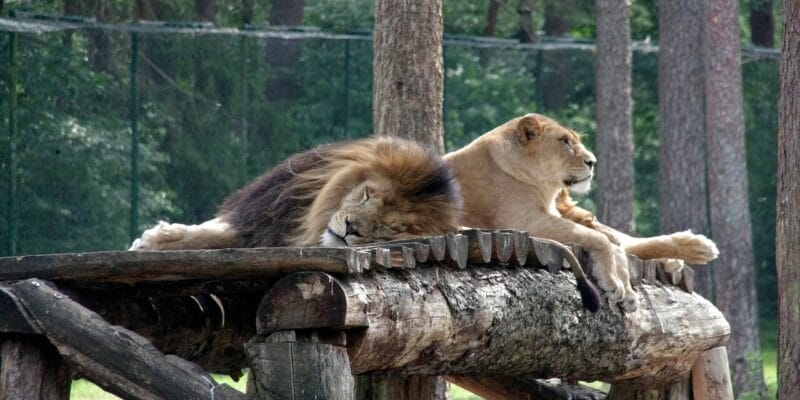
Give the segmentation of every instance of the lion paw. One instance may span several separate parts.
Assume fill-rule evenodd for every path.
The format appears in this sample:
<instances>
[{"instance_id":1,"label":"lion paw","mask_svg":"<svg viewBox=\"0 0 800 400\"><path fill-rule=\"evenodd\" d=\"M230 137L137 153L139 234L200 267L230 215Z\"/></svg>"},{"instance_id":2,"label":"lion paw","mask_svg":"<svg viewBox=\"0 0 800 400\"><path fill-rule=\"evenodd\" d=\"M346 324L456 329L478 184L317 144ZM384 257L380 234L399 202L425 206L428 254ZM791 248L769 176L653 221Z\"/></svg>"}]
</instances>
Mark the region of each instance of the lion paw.
<instances>
[{"instance_id":1,"label":"lion paw","mask_svg":"<svg viewBox=\"0 0 800 400\"><path fill-rule=\"evenodd\" d=\"M684 261L679 259L658 259L663 263L664 271L668 273L674 273L683 269L685 265Z\"/></svg>"},{"instance_id":2,"label":"lion paw","mask_svg":"<svg viewBox=\"0 0 800 400\"><path fill-rule=\"evenodd\" d=\"M159 221L157 225L145 231L140 238L134 240L131 246L128 250L132 251L155 250L164 249L166 243L178 241L185 237L187 229L186 225L180 224L171 224L164 221Z\"/></svg>"},{"instance_id":3,"label":"lion paw","mask_svg":"<svg viewBox=\"0 0 800 400\"><path fill-rule=\"evenodd\" d=\"M632 292L633 293L627 293L619 303L620 307L626 312L632 312L637 310L639 306L639 302L636 294Z\"/></svg>"},{"instance_id":4,"label":"lion paw","mask_svg":"<svg viewBox=\"0 0 800 400\"><path fill-rule=\"evenodd\" d=\"M691 264L705 264L714 259L719 255L719 250L713 241L703 235L693 233L688 230L670 235L680 254L680 258Z\"/></svg>"}]
</instances>

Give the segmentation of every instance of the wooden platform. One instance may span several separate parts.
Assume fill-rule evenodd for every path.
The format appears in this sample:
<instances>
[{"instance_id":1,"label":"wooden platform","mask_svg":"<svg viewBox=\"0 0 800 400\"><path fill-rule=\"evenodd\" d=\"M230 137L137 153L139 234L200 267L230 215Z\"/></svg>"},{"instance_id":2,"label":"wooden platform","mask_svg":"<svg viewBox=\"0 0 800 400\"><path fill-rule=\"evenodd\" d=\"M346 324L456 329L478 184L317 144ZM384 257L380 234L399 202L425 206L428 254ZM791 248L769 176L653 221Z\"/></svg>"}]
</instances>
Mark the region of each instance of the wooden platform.
<instances>
[{"instance_id":1,"label":"wooden platform","mask_svg":"<svg viewBox=\"0 0 800 400\"><path fill-rule=\"evenodd\" d=\"M236 398L240 395L215 384L206 371L238 375L244 366L276 373L274 366L258 364L266 352L301 351L340 366L344 363L355 373L454 375L454 380L498 388L506 382L541 384L533 378L600 379L633 387L657 386L683 379L700 353L725 344L730 329L719 311L692 291L694 274L690 268L668 274L661 263L630 258L631 277L640 297L641 309L626 316L615 304L605 304L596 314L583 309L565 257L570 250L589 271L593 266L584 250L530 237L526 232L466 230L458 234L348 248L279 248L55 254L0 258L0 330L5 343L20 343L30 337L42 337L53 346L70 367L124 398L178 398L178 393L195 398ZM179 388L151 383L179 375L186 385ZM252 384L266 393L273 382L261 380ZM517 380L476 378L481 375L518 376ZM353 393L336 389L330 398L350 398ZM337 375L336 385L345 387L353 382Z\"/></svg>"}]
</instances>

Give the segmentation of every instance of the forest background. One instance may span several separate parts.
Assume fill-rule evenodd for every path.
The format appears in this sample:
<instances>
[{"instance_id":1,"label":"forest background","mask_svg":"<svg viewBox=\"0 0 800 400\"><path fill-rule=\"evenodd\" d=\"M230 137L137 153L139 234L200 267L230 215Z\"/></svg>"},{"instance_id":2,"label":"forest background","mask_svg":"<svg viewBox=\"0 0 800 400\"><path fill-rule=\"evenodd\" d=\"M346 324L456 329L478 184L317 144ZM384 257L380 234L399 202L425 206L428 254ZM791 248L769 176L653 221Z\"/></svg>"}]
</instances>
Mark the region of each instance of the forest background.
<instances>
[{"instance_id":1,"label":"forest background","mask_svg":"<svg viewBox=\"0 0 800 400\"><path fill-rule=\"evenodd\" d=\"M15 124L15 134L0 134L0 205L0 227L0 255L125 249L131 237L158 219L191 223L209 219L224 196L288 155L326 142L369 135L372 130L372 45L368 36L373 24L373 0L237 0L90 0L0 1L0 17L11 17L26 12L84 16L100 23L127 23L135 20L174 21L140 34L101 26L41 33L0 34L0 133ZM453 150L508 119L531 111L549 115L584 134L584 140L592 147L595 129L595 90L594 55L590 46L595 36L594 0L445 0L444 5L445 48L444 53L445 81L444 123L446 148ZM776 294L774 230L778 71L777 51L745 51L742 66L749 196L763 351L768 365L774 358ZM658 57L652 46L658 43L659 6L656 0L633 0L630 24L634 46L632 78L636 233L642 235L659 234ZM741 46L779 49L781 7L770 0L740 1ZM243 33L299 24L306 28L289 30L308 37L290 40L202 31L212 26L242 28ZM137 155L131 144L132 129L138 134ZM767 368L767 386L774 386L774 372ZM169 27L196 28L192 35ZM593 208L591 196L581 199L583 205ZM133 180L131 164L140 171ZM131 76L134 58L138 72Z\"/></svg>"}]
</instances>

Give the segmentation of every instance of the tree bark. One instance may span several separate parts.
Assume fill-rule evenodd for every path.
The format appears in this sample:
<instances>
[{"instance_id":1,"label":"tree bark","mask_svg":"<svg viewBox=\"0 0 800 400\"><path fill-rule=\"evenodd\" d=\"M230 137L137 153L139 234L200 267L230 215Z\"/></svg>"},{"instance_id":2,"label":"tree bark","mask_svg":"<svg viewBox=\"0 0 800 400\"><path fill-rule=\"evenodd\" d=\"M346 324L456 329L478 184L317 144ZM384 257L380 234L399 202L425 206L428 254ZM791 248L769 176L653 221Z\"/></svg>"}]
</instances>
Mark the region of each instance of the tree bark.
<instances>
[{"instance_id":1,"label":"tree bark","mask_svg":"<svg viewBox=\"0 0 800 400\"><path fill-rule=\"evenodd\" d=\"M563 72L572 68L571 50L555 50L545 51L541 54L541 59L544 65L541 70L542 92L542 108L547 111L560 111L567 105L572 84L571 75ZM564 0L555 2L546 2L545 9L544 34L550 37L568 37L573 23L571 15L576 5L574 0Z\"/></svg>"},{"instance_id":2,"label":"tree bark","mask_svg":"<svg viewBox=\"0 0 800 400\"><path fill-rule=\"evenodd\" d=\"M777 224L776 251L779 300L778 323L779 327L778 344L778 398L789 399L796 395L800 384L800 336L796 333L800 332L800 258L800 187L800 115L800 25L800 0L784 0L784 12L783 45L780 72L781 85L779 107L778 154L777 204Z\"/></svg>"},{"instance_id":3,"label":"tree bark","mask_svg":"<svg viewBox=\"0 0 800 400\"><path fill-rule=\"evenodd\" d=\"M163 354L144 338L126 328L110 325L95 313L78 304L62 293L50 287L43 281L32 279L13 284L12 290L29 313L32 324L39 326L50 341L68 362L82 374L102 387L126 399L177 399L181 398L231 400L242 400L245 396L224 384L217 384L211 376L196 365L174 356Z\"/></svg>"},{"instance_id":4,"label":"tree bark","mask_svg":"<svg viewBox=\"0 0 800 400\"><path fill-rule=\"evenodd\" d=\"M623 314L617 307L605 306L595 313L585 310L570 277L530 268L497 268L473 266L464 270L438 267L394 270L390 273L358 274L335 279L322 273L304 273L301 279L287 278L292 285L277 284L261 304L257 326L268 326L267 321L287 321L286 326L270 326L272 330L308 328L294 318L272 318L266 308L282 314L297 314L308 308L313 315L317 304L337 304L328 311L337 315L328 319L334 327L343 325L340 321L368 321L369 328L348 330L348 350L352 371L356 374L388 373L406 375L528 375L533 378L561 377L570 380L601 380L643 387L658 386L679 380L688 374L696 357L705 350L724 344L729 330L720 312L702 297L669 287L639 286L642 307L634 313ZM310 318L308 327L322 329L317 318Z\"/></svg>"},{"instance_id":5,"label":"tree bark","mask_svg":"<svg viewBox=\"0 0 800 400\"><path fill-rule=\"evenodd\" d=\"M634 229L633 208L633 157L631 79L632 58L629 20L630 16L630 2L625 0L595 0L597 34L595 67L596 77L596 114L597 126L595 140L596 151L599 161L597 165L597 188L596 199L599 219L613 228L626 233L632 233Z\"/></svg>"},{"instance_id":6,"label":"tree bark","mask_svg":"<svg viewBox=\"0 0 800 400\"><path fill-rule=\"evenodd\" d=\"M44 337L29 335L11 335L5 334L0 339L0 399L4 400L27 399L54 400L68 400L71 380L70 372L53 346Z\"/></svg>"},{"instance_id":7,"label":"tree bark","mask_svg":"<svg viewBox=\"0 0 800 400\"><path fill-rule=\"evenodd\" d=\"M504 0L490 0L487 12L487 22L486 26L484 30L484 36L494 36L495 34L498 13L501 6Z\"/></svg>"},{"instance_id":8,"label":"tree bark","mask_svg":"<svg viewBox=\"0 0 800 400\"><path fill-rule=\"evenodd\" d=\"M703 97L702 22L702 3L690 0L675 0L659 3L659 69L658 73L660 158L659 163L660 226L662 232L673 232L687 229L709 236L709 226L707 201ZM706 298L713 299L712 268L700 268L696 270L696 290Z\"/></svg>"},{"instance_id":9,"label":"tree bark","mask_svg":"<svg viewBox=\"0 0 800 400\"><path fill-rule=\"evenodd\" d=\"M771 0L750 0L750 11L749 22L751 37L751 41L753 45L765 47L774 47L774 21L772 9L773 4Z\"/></svg>"},{"instance_id":10,"label":"tree bark","mask_svg":"<svg viewBox=\"0 0 800 400\"><path fill-rule=\"evenodd\" d=\"M441 0L377 0L375 7L374 47L373 120L375 134L397 136L413 140L441 155L444 151L442 114L443 96L443 69L442 46L443 25Z\"/></svg>"},{"instance_id":11,"label":"tree bark","mask_svg":"<svg viewBox=\"0 0 800 400\"><path fill-rule=\"evenodd\" d=\"M273 101L283 101L295 99L299 96L302 89L300 83L295 81L295 69L300 59L301 51L301 41L296 40L268 39L266 43L265 60L274 70L274 74L267 84L266 92L267 98ZM304 0L272 0L269 20L269 24L275 26L294 26L303 24Z\"/></svg>"},{"instance_id":12,"label":"tree bark","mask_svg":"<svg viewBox=\"0 0 800 400\"><path fill-rule=\"evenodd\" d=\"M518 36L519 40L524 43L529 43L537 41L536 29L533 25L533 13L536 2L536 0L518 0L517 10L518 18L518 22L520 30Z\"/></svg>"},{"instance_id":13,"label":"tree bark","mask_svg":"<svg viewBox=\"0 0 800 400\"><path fill-rule=\"evenodd\" d=\"M754 271L745 151L745 132L742 101L742 88L738 0L710 0L705 3L703 40L705 80L706 140L708 152L708 179L711 233L720 251L720 258L713 263L716 303L731 323L733 334L727 349L733 373L734 392L739 396L751 391L764 398L766 394L763 378L758 330L757 305L754 277Z\"/></svg>"}]
</instances>

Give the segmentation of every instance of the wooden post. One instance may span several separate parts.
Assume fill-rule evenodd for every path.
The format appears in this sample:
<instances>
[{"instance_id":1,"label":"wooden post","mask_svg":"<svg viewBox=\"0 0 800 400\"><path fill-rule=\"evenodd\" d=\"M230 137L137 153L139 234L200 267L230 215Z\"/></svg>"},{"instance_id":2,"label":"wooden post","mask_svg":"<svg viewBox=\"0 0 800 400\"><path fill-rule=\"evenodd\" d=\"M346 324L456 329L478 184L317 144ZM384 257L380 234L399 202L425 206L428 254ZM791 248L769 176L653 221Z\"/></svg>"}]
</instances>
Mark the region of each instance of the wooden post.
<instances>
[{"instance_id":1,"label":"wooden post","mask_svg":"<svg viewBox=\"0 0 800 400\"><path fill-rule=\"evenodd\" d=\"M361 400L406 400L429 399L449 399L449 387L447 383L443 378L434 376L412 376L398 377L375 376L362 375L356 377L357 385L356 399Z\"/></svg>"},{"instance_id":2,"label":"wooden post","mask_svg":"<svg viewBox=\"0 0 800 400\"><path fill-rule=\"evenodd\" d=\"M275 332L266 337L257 336L245 345L245 350L250 360L250 375L248 383L248 400L279 400L288 399L293 400L310 399L349 400L354 398L354 381L350 371L349 361L344 345L344 334L339 332L327 337L318 333L302 336L293 331Z\"/></svg>"},{"instance_id":3,"label":"wooden post","mask_svg":"<svg viewBox=\"0 0 800 400\"><path fill-rule=\"evenodd\" d=\"M14 335L8 334L1 337L0 352L0 399L4 400L23 399L60 400L69 399L69 390L71 381L69 369L63 362L57 351L44 337L31 335Z\"/></svg>"},{"instance_id":4,"label":"wooden post","mask_svg":"<svg viewBox=\"0 0 800 400\"><path fill-rule=\"evenodd\" d=\"M607 398L609 400L691 400L691 382L688 376L687 378L681 381L662 388L652 389L644 389L637 387L623 385L612 385ZM712 400L717 400L717 398L695 397L693 399Z\"/></svg>"},{"instance_id":5,"label":"wooden post","mask_svg":"<svg viewBox=\"0 0 800 400\"><path fill-rule=\"evenodd\" d=\"M692 367L692 388L694 399L732 400L734 399L726 348L724 347L717 347L703 352Z\"/></svg>"}]
</instances>

